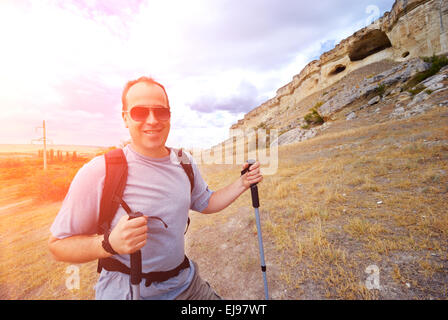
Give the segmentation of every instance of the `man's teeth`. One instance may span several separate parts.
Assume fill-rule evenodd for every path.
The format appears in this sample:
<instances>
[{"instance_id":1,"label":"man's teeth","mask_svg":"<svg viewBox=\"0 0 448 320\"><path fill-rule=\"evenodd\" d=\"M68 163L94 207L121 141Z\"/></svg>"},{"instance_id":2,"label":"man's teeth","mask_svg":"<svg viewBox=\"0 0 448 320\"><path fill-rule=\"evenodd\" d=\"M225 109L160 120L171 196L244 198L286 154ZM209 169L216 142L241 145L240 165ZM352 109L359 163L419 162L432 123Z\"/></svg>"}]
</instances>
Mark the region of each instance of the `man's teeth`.
<instances>
[{"instance_id":1,"label":"man's teeth","mask_svg":"<svg viewBox=\"0 0 448 320\"><path fill-rule=\"evenodd\" d=\"M161 131L159 130L145 130L144 133L149 134L153 134L158 133Z\"/></svg>"}]
</instances>

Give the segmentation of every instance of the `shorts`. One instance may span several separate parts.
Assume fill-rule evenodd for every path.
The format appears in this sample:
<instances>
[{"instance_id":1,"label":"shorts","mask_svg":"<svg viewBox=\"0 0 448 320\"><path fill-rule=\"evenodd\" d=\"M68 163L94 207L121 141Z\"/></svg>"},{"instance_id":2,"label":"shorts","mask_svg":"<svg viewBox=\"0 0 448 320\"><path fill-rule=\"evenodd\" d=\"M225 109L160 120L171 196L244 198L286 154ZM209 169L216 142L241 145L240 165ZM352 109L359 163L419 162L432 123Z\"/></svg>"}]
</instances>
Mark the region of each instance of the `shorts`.
<instances>
[{"instance_id":1,"label":"shorts","mask_svg":"<svg viewBox=\"0 0 448 320\"><path fill-rule=\"evenodd\" d=\"M194 261L190 260L190 262L194 264L195 272L191 283L189 287L178 296L177 295L176 300L223 300L211 287L209 283L201 278L199 274L199 270L198 266Z\"/></svg>"}]
</instances>

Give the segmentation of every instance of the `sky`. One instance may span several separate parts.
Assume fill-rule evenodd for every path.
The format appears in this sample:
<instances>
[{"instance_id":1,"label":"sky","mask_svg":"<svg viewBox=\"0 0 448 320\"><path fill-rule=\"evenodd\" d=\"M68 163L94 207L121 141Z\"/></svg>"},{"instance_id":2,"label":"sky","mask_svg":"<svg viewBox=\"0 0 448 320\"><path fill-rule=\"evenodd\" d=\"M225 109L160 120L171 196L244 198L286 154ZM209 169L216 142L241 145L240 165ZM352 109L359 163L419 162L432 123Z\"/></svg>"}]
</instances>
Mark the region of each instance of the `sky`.
<instances>
[{"instance_id":1,"label":"sky","mask_svg":"<svg viewBox=\"0 0 448 320\"><path fill-rule=\"evenodd\" d=\"M125 82L149 75L164 85L169 96L172 113L170 134L167 143L170 147L208 148L228 138L229 128L248 112L274 96L277 89L285 85L309 63L358 30L366 26L392 8L394 0L322 0L314 2L298 0L165 0L161 1L139 0L75 0L0 0L0 143L25 144L42 137L42 121L45 120L49 142L56 144L115 146L130 138L121 118L121 95Z\"/></svg>"}]
</instances>

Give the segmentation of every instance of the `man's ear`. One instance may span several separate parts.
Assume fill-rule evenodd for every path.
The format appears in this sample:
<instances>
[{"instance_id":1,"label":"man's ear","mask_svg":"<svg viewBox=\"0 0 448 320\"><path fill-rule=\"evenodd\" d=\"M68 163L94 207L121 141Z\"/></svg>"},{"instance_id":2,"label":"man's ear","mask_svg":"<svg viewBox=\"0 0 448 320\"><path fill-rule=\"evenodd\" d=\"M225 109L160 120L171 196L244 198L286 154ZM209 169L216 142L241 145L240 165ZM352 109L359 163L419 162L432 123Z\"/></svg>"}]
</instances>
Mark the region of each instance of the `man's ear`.
<instances>
[{"instance_id":1,"label":"man's ear","mask_svg":"<svg viewBox=\"0 0 448 320\"><path fill-rule=\"evenodd\" d=\"M123 111L122 113L122 117L126 128L128 128L127 118L126 117L127 113Z\"/></svg>"}]
</instances>

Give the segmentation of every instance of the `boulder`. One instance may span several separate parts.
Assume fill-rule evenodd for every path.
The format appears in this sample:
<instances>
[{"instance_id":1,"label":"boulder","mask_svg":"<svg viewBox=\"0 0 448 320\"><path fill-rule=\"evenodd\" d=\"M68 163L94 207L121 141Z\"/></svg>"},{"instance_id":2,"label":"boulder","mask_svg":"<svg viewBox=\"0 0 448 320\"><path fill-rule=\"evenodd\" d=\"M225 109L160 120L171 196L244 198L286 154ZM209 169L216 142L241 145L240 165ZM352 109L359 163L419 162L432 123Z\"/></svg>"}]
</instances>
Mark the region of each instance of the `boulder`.
<instances>
[{"instance_id":1,"label":"boulder","mask_svg":"<svg viewBox=\"0 0 448 320\"><path fill-rule=\"evenodd\" d=\"M396 117L402 116L403 115L405 111L404 107L398 104L395 108L391 114L391 117L395 118Z\"/></svg>"},{"instance_id":2,"label":"boulder","mask_svg":"<svg viewBox=\"0 0 448 320\"><path fill-rule=\"evenodd\" d=\"M446 79L448 79L448 73L441 72L424 80L421 84L425 86L427 88L433 91L437 90L443 87L444 87L443 81Z\"/></svg>"},{"instance_id":3,"label":"boulder","mask_svg":"<svg viewBox=\"0 0 448 320\"><path fill-rule=\"evenodd\" d=\"M424 91L421 91L421 92L415 95L412 100L408 105L410 107L412 107L418 104L419 104L425 100L429 97L429 94Z\"/></svg>"},{"instance_id":4,"label":"boulder","mask_svg":"<svg viewBox=\"0 0 448 320\"><path fill-rule=\"evenodd\" d=\"M397 102L400 102L401 103L409 100L412 99L412 94L406 91L401 93L400 93L397 98Z\"/></svg>"},{"instance_id":5,"label":"boulder","mask_svg":"<svg viewBox=\"0 0 448 320\"><path fill-rule=\"evenodd\" d=\"M355 112L352 112L348 114L346 118L346 120L351 120L356 118L356 116Z\"/></svg>"},{"instance_id":6,"label":"boulder","mask_svg":"<svg viewBox=\"0 0 448 320\"><path fill-rule=\"evenodd\" d=\"M378 96L376 96L369 100L368 103L369 106L373 105L377 103L381 100L381 98L378 94Z\"/></svg>"},{"instance_id":7,"label":"boulder","mask_svg":"<svg viewBox=\"0 0 448 320\"><path fill-rule=\"evenodd\" d=\"M295 128L288 131L282 134L275 140L270 144L284 145L304 141L313 137L319 132L325 130L330 126L330 122L325 122L323 125L309 129Z\"/></svg>"}]
</instances>

